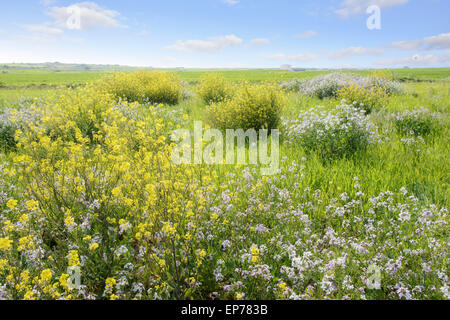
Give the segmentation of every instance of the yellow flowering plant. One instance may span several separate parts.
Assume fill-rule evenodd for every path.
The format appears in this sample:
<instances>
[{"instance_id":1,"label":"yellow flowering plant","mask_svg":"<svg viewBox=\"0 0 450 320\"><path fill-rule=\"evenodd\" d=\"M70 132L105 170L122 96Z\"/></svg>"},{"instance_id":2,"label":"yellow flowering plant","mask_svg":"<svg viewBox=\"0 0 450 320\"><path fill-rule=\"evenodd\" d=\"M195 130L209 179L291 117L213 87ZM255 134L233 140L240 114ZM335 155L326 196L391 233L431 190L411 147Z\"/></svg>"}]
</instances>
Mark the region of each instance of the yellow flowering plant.
<instances>
[{"instance_id":1,"label":"yellow flowering plant","mask_svg":"<svg viewBox=\"0 0 450 320\"><path fill-rule=\"evenodd\" d=\"M172 73L155 71L140 71L128 73L114 73L106 77L98 84L99 88L111 94L115 97L125 99L131 102L138 102L143 103L147 102L152 103L176 104L182 99L182 88L181 81L178 76Z\"/></svg>"},{"instance_id":2,"label":"yellow flowering plant","mask_svg":"<svg viewBox=\"0 0 450 320\"><path fill-rule=\"evenodd\" d=\"M360 109L365 110L367 114L371 113L374 110L380 110L385 106L386 102L387 95L385 91L381 88L377 86L369 88L365 88L354 84L352 84L343 87L337 91L337 98L341 100L345 100L347 103L352 104L356 107Z\"/></svg>"},{"instance_id":3,"label":"yellow flowering plant","mask_svg":"<svg viewBox=\"0 0 450 320\"><path fill-rule=\"evenodd\" d=\"M286 103L286 98L283 92L278 86L270 83L256 84L242 83L236 91L233 97L213 104L208 107L208 116L213 126L222 129L253 129L257 130L262 129L276 129L280 120L280 115Z\"/></svg>"},{"instance_id":4,"label":"yellow flowering plant","mask_svg":"<svg viewBox=\"0 0 450 320\"><path fill-rule=\"evenodd\" d=\"M233 84L225 79L222 75L218 74L208 74L203 77L197 89L198 94L203 101L208 104L215 103L231 98L233 94L235 89Z\"/></svg>"}]
</instances>

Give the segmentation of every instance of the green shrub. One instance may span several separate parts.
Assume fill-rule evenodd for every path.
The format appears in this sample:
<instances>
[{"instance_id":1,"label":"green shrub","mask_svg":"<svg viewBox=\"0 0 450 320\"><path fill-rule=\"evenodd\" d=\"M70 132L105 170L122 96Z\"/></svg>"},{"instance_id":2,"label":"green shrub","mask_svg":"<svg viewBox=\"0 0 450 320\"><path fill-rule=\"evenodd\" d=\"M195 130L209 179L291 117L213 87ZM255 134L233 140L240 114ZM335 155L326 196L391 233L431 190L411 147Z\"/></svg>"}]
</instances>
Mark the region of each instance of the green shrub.
<instances>
[{"instance_id":1,"label":"green shrub","mask_svg":"<svg viewBox=\"0 0 450 320\"><path fill-rule=\"evenodd\" d=\"M324 111L321 107L314 108L308 111L301 112L297 119L285 122L287 138L289 143L300 144L308 153L315 152L324 159L332 159L349 157L359 151L365 150L369 144L374 143L378 140L375 126L371 123L366 115L364 110L357 109L350 105L342 105L329 112Z\"/></svg>"},{"instance_id":2,"label":"green shrub","mask_svg":"<svg viewBox=\"0 0 450 320\"><path fill-rule=\"evenodd\" d=\"M257 130L262 128L269 129L277 128L280 120L280 113L286 102L284 92L278 86L271 84L251 84L243 83L232 98L212 104L208 108L208 115L211 122L216 128L225 129L242 129L244 130L253 129Z\"/></svg>"},{"instance_id":3,"label":"green shrub","mask_svg":"<svg viewBox=\"0 0 450 320\"><path fill-rule=\"evenodd\" d=\"M182 88L180 79L176 74L165 72L156 72L140 71L142 72L122 73L115 73L108 76L100 82L100 88L113 95L117 98L125 99L131 102L165 104L175 105L182 99Z\"/></svg>"},{"instance_id":4,"label":"green shrub","mask_svg":"<svg viewBox=\"0 0 450 320\"><path fill-rule=\"evenodd\" d=\"M341 100L345 100L345 102L353 104L356 107L365 110L369 114L373 110L382 108L386 101L387 96L386 92L382 89L378 87L366 88L359 86L351 84L352 85L345 86L337 91L337 98Z\"/></svg>"},{"instance_id":5,"label":"green shrub","mask_svg":"<svg viewBox=\"0 0 450 320\"><path fill-rule=\"evenodd\" d=\"M345 87L352 85L354 85L368 89L376 88L380 88L388 95L399 93L403 90L402 86L397 82L388 80L387 78L378 76L364 77L359 75L336 72L315 77L311 79L300 80L296 79L283 83L282 87L290 91L299 92L303 94L316 97L321 99L328 98L335 98L340 90Z\"/></svg>"},{"instance_id":6,"label":"green shrub","mask_svg":"<svg viewBox=\"0 0 450 320\"><path fill-rule=\"evenodd\" d=\"M14 138L16 130L17 130L17 126L8 119L4 119L2 114L0 121L0 151L4 151L2 152L8 151L15 148L16 147L16 143Z\"/></svg>"},{"instance_id":7,"label":"green shrub","mask_svg":"<svg viewBox=\"0 0 450 320\"><path fill-rule=\"evenodd\" d=\"M207 74L202 80L198 88L198 93L201 98L204 102L208 104L215 103L222 101L231 97L233 92L233 88L232 84L225 79L222 75L216 74Z\"/></svg>"}]
</instances>

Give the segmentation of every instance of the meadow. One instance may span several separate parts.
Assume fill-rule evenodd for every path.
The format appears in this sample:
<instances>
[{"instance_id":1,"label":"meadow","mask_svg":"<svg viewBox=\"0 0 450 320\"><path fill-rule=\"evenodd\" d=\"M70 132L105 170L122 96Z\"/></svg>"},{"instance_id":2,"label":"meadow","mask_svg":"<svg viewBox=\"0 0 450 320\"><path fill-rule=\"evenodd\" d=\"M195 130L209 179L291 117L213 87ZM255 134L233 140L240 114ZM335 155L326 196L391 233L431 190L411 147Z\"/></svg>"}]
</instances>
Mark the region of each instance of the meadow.
<instances>
[{"instance_id":1,"label":"meadow","mask_svg":"<svg viewBox=\"0 0 450 320\"><path fill-rule=\"evenodd\" d=\"M293 72L285 70L161 70L111 73L107 70L83 71L0 68L0 246L0 299L283 299L449 299L449 171L449 141L450 69L425 69L317 71ZM178 129L192 129L200 119L208 129L280 130L279 167L274 175L263 175L258 164L174 164L170 155L178 144L172 133Z\"/></svg>"}]
</instances>

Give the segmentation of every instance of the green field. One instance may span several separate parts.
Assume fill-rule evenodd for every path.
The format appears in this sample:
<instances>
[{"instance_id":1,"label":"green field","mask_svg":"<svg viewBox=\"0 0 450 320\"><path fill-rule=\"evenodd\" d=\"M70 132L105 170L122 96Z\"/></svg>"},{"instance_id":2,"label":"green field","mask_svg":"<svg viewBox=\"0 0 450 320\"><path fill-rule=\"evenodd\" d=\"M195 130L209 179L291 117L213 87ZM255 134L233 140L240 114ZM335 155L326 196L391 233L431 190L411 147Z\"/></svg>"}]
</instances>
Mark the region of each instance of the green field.
<instances>
[{"instance_id":1,"label":"green field","mask_svg":"<svg viewBox=\"0 0 450 320\"><path fill-rule=\"evenodd\" d=\"M80 84L99 79L107 71L80 71L60 70L38 69L5 69L0 66L0 87L11 87L44 86L74 84ZM331 70L311 70L295 72L277 69L259 69L225 70L221 69L213 70L190 70L188 69L181 71L170 69L163 69L179 74L181 79L190 82L198 82L205 74L212 73L218 73L222 75L227 79L233 81L281 81L296 78L308 78L332 72ZM450 77L450 69L443 68L441 69L397 69L389 70L395 79L403 81L435 81ZM346 70L343 72L350 72L365 75L369 74L374 70Z\"/></svg>"},{"instance_id":2,"label":"green field","mask_svg":"<svg viewBox=\"0 0 450 320\"><path fill-rule=\"evenodd\" d=\"M8 65L0 65L0 107L4 107L8 105L17 103L22 98L31 98L44 95L49 89L51 90L58 86L65 86L82 85L99 79L103 76L112 71L124 71L138 70L138 68L132 68L120 67L112 68L91 67L94 71L74 71L75 66L60 66L56 69L43 65L10 65L8 68L4 68ZM192 83L197 83L207 74L214 73L223 75L227 80L234 81L248 81L252 82L267 81L275 81L277 82L289 80L296 78L300 79L309 78L332 72L331 70L311 70L300 72L293 72L285 70L273 69L248 69L226 70L222 69L212 70L191 70L187 69L182 71L170 69L165 70L177 73L182 80ZM450 78L450 68L434 69L398 69L388 70L394 79L404 82L431 82ZM366 75L370 74L374 70L346 70L342 72Z\"/></svg>"}]
</instances>

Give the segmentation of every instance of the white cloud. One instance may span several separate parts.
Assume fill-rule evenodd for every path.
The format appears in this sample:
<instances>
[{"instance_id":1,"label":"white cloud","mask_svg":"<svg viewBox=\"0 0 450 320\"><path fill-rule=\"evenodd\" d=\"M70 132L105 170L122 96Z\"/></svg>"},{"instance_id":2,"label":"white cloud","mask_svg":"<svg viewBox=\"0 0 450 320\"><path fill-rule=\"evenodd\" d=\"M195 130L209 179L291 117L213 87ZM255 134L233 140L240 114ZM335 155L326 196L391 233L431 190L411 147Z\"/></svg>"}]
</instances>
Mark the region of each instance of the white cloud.
<instances>
[{"instance_id":1,"label":"white cloud","mask_svg":"<svg viewBox=\"0 0 450 320\"><path fill-rule=\"evenodd\" d=\"M344 0L340 5L341 8L335 11L336 14L342 18L347 18L354 15L357 15L361 13L365 13L367 8L372 5L378 5L381 9L404 4L410 0Z\"/></svg>"},{"instance_id":2,"label":"white cloud","mask_svg":"<svg viewBox=\"0 0 450 320\"><path fill-rule=\"evenodd\" d=\"M307 53L305 54L290 55L280 54L276 54L268 57L269 59L274 60L292 61L297 62L305 62L312 61L317 59L317 57L315 54Z\"/></svg>"},{"instance_id":3,"label":"white cloud","mask_svg":"<svg viewBox=\"0 0 450 320\"><path fill-rule=\"evenodd\" d=\"M393 47L398 48L406 50L416 50L420 48L421 46L421 41L419 40L408 40L404 41L401 41L395 42L390 45Z\"/></svg>"},{"instance_id":4,"label":"white cloud","mask_svg":"<svg viewBox=\"0 0 450 320\"><path fill-rule=\"evenodd\" d=\"M435 36L427 37L423 39L419 40L410 40L395 42L390 45L394 47L406 50L431 50L450 49L450 33L446 33L444 34L440 34Z\"/></svg>"},{"instance_id":5,"label":"white cloud","mask_svg":"<svg viewBox=\"0 0 450 320\"><path fill-rule=\"evenodd\" d=\"M117 27L123 27L118 20L120 14L116 11L105 9L93 2L81 2L65 7L51 7L48 12L48 15L54 19L54 24L60 28L69 29L77 29L84 30L96 27L104 27L108 28ZM80 24L76 24L77 20Z\"/></svg>"},{"instance_id":6,"label":"white cloud","mask_svg":"<svg viewBox=\"0 0 450 320\"><path fill-rule=\"evenodd\" d=\"M29 32L37 34L44 34L50 36L61 36L64 34L63 30L62 30L58 28L52 27L45 25L23 25L22 27Z\"/></svg>"},{"instance_id":7,"label":"white cloud","mask_svg":"<svg viewBox=\"0 0 450 320\"><path fill-rule=\"evenodd\" d=\"M384 49L380 48L374 48L354 47L347 47L349 48L342 49L335 52L330 55L334 59L344 59L350 57L348 56L361 55L369 55L373 54L377 55L381 55L384 53Z\"/></svg>"},{"instance_id":8,"label":"white cloud","mask_svg":"<svg viewBox=\"0 0 450 320\"><path fill-rule=\"evenodd\" d=\"M318 35L318 33L314 31L310 30L308 31L307 31L301 34L295 35L295 38L305 39L310 38L314 36Z\"/></svg>"},{"instance_id":9,"label":"white cloud","mask_svg":"<svg viewBox=\"0 0 450 320\"><path fill-rule=\"evenodd\" d=\"M230 5L235 5L239 3L241 1L237 0L222 0L223 3Z\"/></svg>"},{"instance_id":10,"label":"white cloud","mask_svg":"<svg viewBox=\"0 0 450 320\"><path fill-rule=\"evenodd\" d=\"M444 56L440 56L432 54L429 54L424 56L416 55L410 57L394 59L387 59L375 61L374 65L385 66L426 66L445 63L450 63L450 53Z\"/></svg>"},{"instance_id":11,"label":"white cloud","mask_svg":"<svg viewBox=\"0 0 450 320\"><path fill-rule=\"evenodd\" d=\"M21 25L21 27L24 31L24 33L14 35L14 37L35 43L48 43L57 41L64 38L64 30L51 26L47 24L43 24L41 25Z\"/></svg>"},{"instance_id":12,"label":"white cloud","mask_svg":"<svg viewBox=\"0 0 450 320\"><path fill-rule=\"evenodd\" d=\"M26 33L15 34L14 37L18 39L22 39L28 42L32 42L38 44L45 44L51 43L62 40L68 42L78 43L82 43L84 40L80 38L75 38L66 36L63 30L44 24L42 25L22 25L21 27Z\"/></svg>"},{"instance_id":13,"label":"white cloud","mask_svg":"<svg viewBox=\"0 0 450 320\"><path fill-rule=\"evenodd\" d=\"M266 45L270 43L270 40L265 38L255 38L257 39L252 39L251 42L252 45Z\"/></svg>"},{"instance_id":14,"label":"white cloud","mask_svg":"<svg viewBox=\"0 0 450 320\"><path fill-rule=\"evenodd\" d=\"M228 35L224 36L212 38L206 41L204 40L191 40L183 41L179 40L173 45L165 47L166 50L187 51L191 51L206 52L215 53L220 51L225 48L234 46L238 46L242 44L243 40L234 35Z\"/></svg>"}]
</instances>

